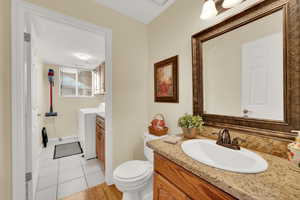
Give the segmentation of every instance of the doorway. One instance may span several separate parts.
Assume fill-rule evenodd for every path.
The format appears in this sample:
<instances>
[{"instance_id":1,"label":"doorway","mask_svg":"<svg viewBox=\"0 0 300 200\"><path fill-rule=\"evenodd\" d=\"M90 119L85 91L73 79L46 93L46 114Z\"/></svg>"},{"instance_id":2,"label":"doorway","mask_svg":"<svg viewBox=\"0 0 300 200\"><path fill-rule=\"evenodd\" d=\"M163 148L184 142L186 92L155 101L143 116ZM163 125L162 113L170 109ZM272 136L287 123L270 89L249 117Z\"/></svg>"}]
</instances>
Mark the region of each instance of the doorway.
<instances>
[{"instance_id":1,"label":"doorway","mask_svg":"<svg viewBox=\"0 0 300 200\"><path fill-rule=\"evenodd\" d=\"M104 58L105 62L106 91L105 98L105 145L105 175L105 180L107 184L112 184L112 95L112 73L111 50L111 30L87 23L37 6L21 1L13 1L12 10L12 70L12 124L13 128L12 143L13 158L12 165L12 186L13 184L12 194L13 200L34 199L35 193L38 183L38 174L32 172L36 168L35 164L37 159L37 149L41 146L32 146L38 139L34 139L33 135L39 136L41 133L40 127L36 124L45 113L36 108L36 103L32 97L38 96L36 87L38 84L34 78L38 70L35 67L36 62L32 57L33 53L32 48L35 44L34 35L39 33L34 33L32 26L34 19L42 19L67 26L96 35L100 36L104 38L104 44L105 54ZM50 141L54 144L59 144L67 142L74 142L74 137L61 137L58 135ZM66 68L58 67L56 79L62 81L61 75L68 70ZM90 95L89 91L80 88L76 82L77 88L74 94ZM77 81L79 74L86 76L89 72L76 71ZM62 63L49 63L53 66L62 66ZM27 181L23 180L25 175ZM59 88L62 88L59 81Z\"/></svg>"}]
</instances>

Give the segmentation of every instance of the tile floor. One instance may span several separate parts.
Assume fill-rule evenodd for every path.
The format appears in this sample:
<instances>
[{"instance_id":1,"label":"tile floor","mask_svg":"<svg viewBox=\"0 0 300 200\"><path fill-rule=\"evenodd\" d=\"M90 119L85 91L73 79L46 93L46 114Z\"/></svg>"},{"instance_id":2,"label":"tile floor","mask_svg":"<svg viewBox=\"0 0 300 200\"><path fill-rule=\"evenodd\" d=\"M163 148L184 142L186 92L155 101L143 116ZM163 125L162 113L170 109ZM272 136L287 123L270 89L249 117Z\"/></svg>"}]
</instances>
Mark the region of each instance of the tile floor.
<instances>
[{"instance_id":1,"label":"tile floor","mask_svg":"<svg viewBox=\"0 0 300 200\"><path fill-rule=\"evenodd\" d=\"M57 159L53 161L54 145L56 144L53 144L48 147L42 151L40 158L40 169L36 192L36 200L58 200L62 198L78 192L82 191L100 184L105 182L105 177L100 164L97 159L86 160L79 155ZM72 142L75 140L69 141L65 141L55 143L58 144L70 142Z\"/></svg>"}]
</instances>

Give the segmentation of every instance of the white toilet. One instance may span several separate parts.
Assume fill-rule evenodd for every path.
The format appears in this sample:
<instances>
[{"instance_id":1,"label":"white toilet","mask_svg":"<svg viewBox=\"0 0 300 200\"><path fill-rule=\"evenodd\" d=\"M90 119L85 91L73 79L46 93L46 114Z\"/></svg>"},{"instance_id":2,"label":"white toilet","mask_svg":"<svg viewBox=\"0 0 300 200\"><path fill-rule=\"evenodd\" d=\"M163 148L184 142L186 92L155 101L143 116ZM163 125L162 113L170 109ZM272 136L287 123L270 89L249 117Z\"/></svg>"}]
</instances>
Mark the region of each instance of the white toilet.
<instances>
[{"instance_id":1,"label":"white toilet","mask_svg":"<svg viewBox=\"0 0 300 200\"><path fill-rule=\"evenodd\" d=\"M162 138L157 136L146 133L144 135L144 154L148 161L144 161L138 160L128 161L122 164L115 169L113 175L114 182L118 189L123 192L123 196L122 200L153 200L152 184L153 164L153 156L154 158L153 150L146 146L147 141Z\"/></svg>"}]
</instances>

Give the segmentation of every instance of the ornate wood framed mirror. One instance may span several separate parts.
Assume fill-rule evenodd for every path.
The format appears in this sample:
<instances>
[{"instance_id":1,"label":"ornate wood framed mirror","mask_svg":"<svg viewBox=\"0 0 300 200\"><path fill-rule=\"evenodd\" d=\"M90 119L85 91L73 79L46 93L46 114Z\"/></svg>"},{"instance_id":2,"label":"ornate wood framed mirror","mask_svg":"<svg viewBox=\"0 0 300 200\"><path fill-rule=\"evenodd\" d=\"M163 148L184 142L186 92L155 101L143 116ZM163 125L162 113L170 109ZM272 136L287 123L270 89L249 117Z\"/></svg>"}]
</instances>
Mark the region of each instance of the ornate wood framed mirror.
<instances>
[{"instance_id":1,"label":"ornate wood framed mirror","mask_svg":"<svg viewBox=\"0 0 300 200\"><path fill-rule=\"evenodd\" d=\"M192 36L193 76L193 113L202 115L206 125L224 127L262 134L272 137L291 140L295 135L290 130L300 130L300 4L299 0L266 0L216 25Z\"/></svg>"}]
</instances>

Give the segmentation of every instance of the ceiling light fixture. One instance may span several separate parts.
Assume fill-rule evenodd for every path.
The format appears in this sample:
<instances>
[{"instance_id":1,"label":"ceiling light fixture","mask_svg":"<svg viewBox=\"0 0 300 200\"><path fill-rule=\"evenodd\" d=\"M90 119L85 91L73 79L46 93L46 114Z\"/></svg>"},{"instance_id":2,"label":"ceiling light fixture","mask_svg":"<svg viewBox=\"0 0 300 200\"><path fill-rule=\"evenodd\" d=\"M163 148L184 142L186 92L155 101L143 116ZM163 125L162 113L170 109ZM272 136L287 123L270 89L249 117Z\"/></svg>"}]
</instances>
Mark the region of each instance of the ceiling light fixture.
<instances>
[{"instance_id":1,"label":"ceiling light fixture","mask_svg":"<svg viewBox=\"0 0 300 200\"><path fill-rule=\"evenodd\" d=\"M200 18L204 20L209 19L216 16L218 13L217 8L216 10L215 2L212 0L209 0L205 1L203 5L202 10L200 17Z\"/></svg>"},{"instance_id":2,"label":"ceiling light fixture","mask_svg":"<svg viewBox=\"0 0 300 200\"><path fill-rule=\"evenodd\" d=\"M161 6L165 5L168 1L169 0L151 0L151 1L160 6Z\"/></svg>"},{"instance_id":3,"label":"ceiling light fixture","mask_svg":"<svg viewBox=\"0 0 300 200\"><path fill-rule=\"evenodd\" d=\"M222 4L222 7L225 8L230 8L235 6L241 3L243 0L224 0Z\"/></svg>"},{"instance_id":4,"label":"ceiling light fixture","mask_svg":"<svg viewBox=\"0 0 300 200\"><path fill-rule=\"evenodd\" d=\"M218 6L218 8L220 11L221 12L225 10L233 7L239 4L245 0L206 0L205 1L203 5L201 14L200 18L204 20L209 19L214 17L218 14L218 10L216 8L216 2ZM221 8L221 2L223 1L222 6ZM223 9L224 8L226 9Z\"/></svg>"},{"instance_id":5,"label":"ceiling light fixture","mask_svg":"<svg viewBox=\"0 0 300 200\"><path fill-rule=\"evenodd\" d=\"M83 53L74 53L73 55L79 59L82 60L86 61L91 59L93 57L91 55Z\"/></svg>"}]
</instances>

